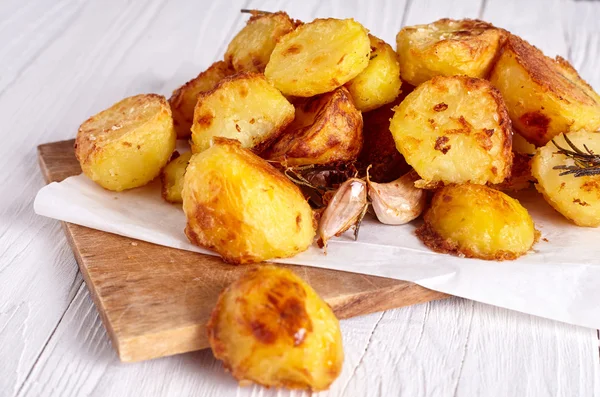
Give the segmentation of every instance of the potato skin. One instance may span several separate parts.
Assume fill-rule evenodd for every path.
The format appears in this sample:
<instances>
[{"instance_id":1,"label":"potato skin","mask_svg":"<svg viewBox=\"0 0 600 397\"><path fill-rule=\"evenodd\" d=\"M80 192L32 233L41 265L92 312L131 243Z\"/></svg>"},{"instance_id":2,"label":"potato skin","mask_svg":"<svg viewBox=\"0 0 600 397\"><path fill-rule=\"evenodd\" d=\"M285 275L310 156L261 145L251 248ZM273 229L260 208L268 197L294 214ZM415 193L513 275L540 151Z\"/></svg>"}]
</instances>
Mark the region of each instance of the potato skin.
<instances>
[{"instance_id":1,"label":"potato skin","mask_svg":"<svg viewBox=\"0 0 600 397\"><path fill-rule=\"evenodd\" d=\"M251 17L247 22L245 27L235 36L229 44L224 57L225 61L229 64L238 72L254 72L263 73L273 50L277 42L281 37L295 29L296 24L285 12L265 13L254 11Z\"/></svg>"},{"instance_id":2,"label":"potato skin","mask_svg":"<svg viewBox=\"0 0 600 397\"><path fill-rule=\"evenodd\" d=\"M397 98L400 93L402 83L400 77L400 72L398 56L391 46L375 36L369 35L371 50L370 60L368 66L357 76L346 84L356 106L360 111L365 112L375 109L393 101Z\"/></svg>"},{"instance_id":3,"label":"potato skin","mask_svg":"<svg viewBox=\"0 0 600 397\"><path fill-rule=\"evenodd\" d=\"M518 201L499 191L482 185L462 184L464 185L449 185L437 190L424 217L424 224L416 231L417 235L427 246L435 251L465 257L478 258L488 260L513 260L527 253L539 237L539 233L535 230L533 222L527 211Z\"/></svg>"},{"instance_id":4,"label":"potato skin","mask_svg":"<svg viewBox=\"0 0 600 397\"><path fill-rule=\"evenodd\" d=\"M201 153L192 156L184 177L183 198L183 209L187 218L186 234L192 243L215 251L221 255L224 261L233 264L254 263L276 258L289 257L307 249L312 243L315 233L312 211L299 189L289 180L268 163L240 145L237 141L217 137L213 146Z\"/></svg>"},{"instance_id":5,"label":"potato skin","mask_svg":"<svg viewBox=\"0 0 600 397\"><path fill-rule=\"evenodd\" d=\"M472 77L483 78L487 77L508 32L482 21L469 19L455 20L445 18L430 24L405 27L399 32L396 38L400 64L400 72L403 80L416 86L436 76L443 76L466 75Z\"/></svg>"},{"instance_id":6,"label":"potato skin","mask_svg":"<svg viewBox=\"0 0 600 397\"><path fill-rule=\"evenodd\" d=\"M160 176L162 188L161 190L161 194L164 200L171 203L182 203L182 197L181 193L183 188L183 181L186 169L192 155L192 152L187 152L180 155L176 150L170 162L162 169Z\"/></svg>"},{"instance_id":7,"label":"potato skin","mask_svg":"<svg viewBox=\"0 0 600 397\"><path fill-rule=\"evenodd\" d=\"M120 191L142 186L152 181L166 164L175 148L176 139L171 112L165 97L154 94L142 94L123 99L107 109L91 117L80 126L75 143L75 154L85 175L106 189L114 191Z\"/></svg>"},{"instance_id":8,"label":"potato skin","mask_svg":"<svg viewBox=\"0 0 600 397\"><path fill-rule=\"evenodd\" d=\"M334 90L354 78L369 65L370 43L367 30L357 22L351 19L315 19L314 21L300 26L280 39L272 53L265 70L265 75L281 92L287 96L310 97Z\"/></svg>"},{"instance_id":9,"label":"potato skin","mask_svg":"<svg viewBox=\"0 0 600 397\"><path fill-rule=\"evenodd\" d=\"M538 49L516 36L510 35L489 79L500 91L505 101L515 129L530 142L538 146L544 146L547 142L560 133L585 129L591 131L600 129L600 97L577 73L575 69L565 60L559 57L554 60L546 56Z\"/></svg>"},{"instance_id":10,"label":"potato skin","mask_svg":"<svg viewBox=\"0 0 600 397\"><path fill-rule=\"evenodd\" d=\"M366 171L367 167L371 166L369 171L370 179L374 182L381 183L385 183L393 181L410 171L412 167L407 164L404 158L397 149L394 139L390 130L390 121L394 114L394 108L399 105L405 97L405 93L410 91L403 88L403 92L397 100L392 103L384 105L377 109L363 113L363 148L358 159L358 168L362 171Z\"/></svg>"},{"instance_id":11,"label":"potato skin","mask_svg":"<svg viewBox=\"0 0 600 397\"><path fill-rule=\"evenodd\" d=\"M216 358L223 361L224 365L241 384L250 381L268 387L283 387L291 389L309 389L315 391L327 389L340 373L344 357L341 334L338 321L331 309L310 286L288 269L271 265L263 265L249 271L222 292L214 309L207 327L210 345Z\"/></svg>"},{"instance_id":12,"label":"potato skin","mask_svg":"<svg viewBox=\"0 0 600 397\"><path fill-rule=\"evenodd\" d=\"M539 148L533 159L532 172L537 181L536 188L544 197L549 204L564 216L579 226L592 227L600 227L600 175L575 177L574 175L558 175L565 170L553 169L554 166L574 165L574 161L563 154L559 154L555 145L550 142L543 147ZM600 153L600 133L582 131L567 133L568 138L579 148L584 149L584 144L595 153ZM570 149L564 138L564 134L560 134L553 140L560 146L566 149Z\"/></svg>"},{"instance_id":13,"label":"potato skin","mask_svg":"<svg viewBox=\"0 0 600 397\"><path fill-rule=\"evenodd\" d=\"M240 73L222 80L213 90L200 94L194 112L194 122L192 128L192 152L197 153L207 149L214 137L223 137L240 141L243 147L253 149L257 154L270 145L294 119L294 108L281 93L268 82L262 74L250 73Z\"/></svg>"},{"instance_id":14,"label":"potato skin","mask_svg":"<svg viewBox=\"0 0 600 397\"><path fill-rule=\"evenodd\" d=\"M169 102L173 115L174 126L178 139L188 139L191 135L191 127L193 123L194 110L200 93L210 91L222 80L226 77L234 74L235 72L225 61L219 61L214 63L206 70L174 91L170 97Z\"/></svg>"},{"instance_id":15,"label":"potato skin","mask_svg":"<svg viewBox=\"0 0 600 397\"><path fill-rule=\"evenodd\" d=\"M363 140L362 133L363 122L361 113L355 107L347 89L341 87L332 92L303 100L296 101L295 108L295 119L276 142L264 153L263 157L291 166L312 165L321 165L350 162L356 159L362 147Z\"/></svg>"},{"instance_id":16,"label":"potato skin","mask_svg":"<svg viewBox=\"0 0 600 397\"><path fill-rule=\"evenodd\" d=\"M407 161L423 179L424 184L449 183L464 183L468 182L477 184L500 183L510 174L513 154L511 150L512 130L510 120L499 92L485 80L461 76L447 77L437 76L417 87L397 108L390 124L390 128L398 149Z\"/></svg>"}]
</instances>

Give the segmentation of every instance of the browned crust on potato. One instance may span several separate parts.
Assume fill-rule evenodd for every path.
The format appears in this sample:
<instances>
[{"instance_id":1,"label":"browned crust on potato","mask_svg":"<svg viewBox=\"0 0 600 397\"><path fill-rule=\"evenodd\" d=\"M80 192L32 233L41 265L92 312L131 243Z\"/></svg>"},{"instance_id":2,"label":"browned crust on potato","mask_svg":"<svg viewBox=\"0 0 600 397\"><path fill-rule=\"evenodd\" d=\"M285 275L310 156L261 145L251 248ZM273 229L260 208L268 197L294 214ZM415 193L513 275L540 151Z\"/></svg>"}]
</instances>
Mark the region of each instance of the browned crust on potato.
<instances>
[{"instance_id":1,"label":"browned crust on potato","mask_svg":"<svg viewBox=\"0 0 600 397\"><path fill-rule=\"evenodd\" d=\"M317 159L326 152L336 153L326 163L320 162L314 164L327 164L344 163L356 160L362 148L363 142L362 130L363 126L363 120L361 112L356 109L351 98L349 91L343 86L331 92L296 102L295 106L302 109L305 113L316 113L312 124L296 128L292 122L288 130L284 131L282 135L263 155L271 160L295 165L294 159L301 161L312 158ZM313 140L324 131L328 134L326 145L315 146ZM329 128L328 123L335 123L336 128ZM349 132L351 136L343 136Z\"/></svg>"},{"instance_id":2,"label":"browned crust on potato","mask_svg":"<svg viewBox=\"0 0 600 397\"><path fill-rule=\"evenodd\" d=\"M529 77L539 86L545 91L555 96L561 101L570 102L569 99L588 105L594 106L598 105L596 100L590 96L567 76L561 69L565 69L582 85L593 91L588 83L584 81L570 63L563 58L559 57L554 60L544 55L541 50L515 35L510 35L507 40L504 47L504 52L510 52L516 61L526 70Z\"/></svg>"}]
</instances>

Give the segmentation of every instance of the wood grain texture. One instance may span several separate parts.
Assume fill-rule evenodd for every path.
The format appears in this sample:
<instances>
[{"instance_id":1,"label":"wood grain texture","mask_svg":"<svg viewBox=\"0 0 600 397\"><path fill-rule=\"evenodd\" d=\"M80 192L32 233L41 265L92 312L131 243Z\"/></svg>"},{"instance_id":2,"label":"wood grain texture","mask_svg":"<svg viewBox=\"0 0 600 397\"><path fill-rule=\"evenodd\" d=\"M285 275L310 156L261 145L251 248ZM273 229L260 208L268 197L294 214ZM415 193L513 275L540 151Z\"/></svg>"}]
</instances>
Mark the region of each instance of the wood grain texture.
<instances>
[{"instance_id":1,"label":"wood grain texture","mask_svg":"<svg viewBox=\"0 0 600 397\"><path fill-rule=\"evenodd\" d=\"M127 362L144 360L206 348L208 344L205 328L220 291L248 270L251 266L234 266L224 263L220 258L156 245L64 222L64 228L84 278L101 317L121 360ZM448 297L446 294L429 290L409 282L324 269L286 265L308 282L333 309L340 319ZM74 154L73 140L39 145L39 165L47 182L59 182L69 176L81 174L81 170Z\"/></svg>"},{"instance_id":2,"label":"wood grain texture","mask_svg":"<svg viewBox=\"0 0 600 397\"><path fill-rule=\"evenodd\" d=\"M232 36L243 25L245 16L236 13L239 8L283 9L301 20L327 16L356 18L378 36L392 43L401 24L429 22L440 16L467 17L478 16L515 31L550 54L565 54L595 88L600 89L600 39L599 34L600 2L563 0L372 0L304 0L156 1L88 0L4 0L0 2L0 119L3 143L0 147L0 362L0 395L57 396L230 396L301 396L305 393L269 391L258 387L238 388L207 350L133 364L120 364L97 314L59 223L33 215L32 203L35 193L44 183L38 169L36 145L73 137L80 122L125 96L153 91L165 95L220 57ZM488 306L453 298L341 321L346 357L343 374L323 396L409 395L414 396L513 396L517 395L600 396L600 371L597 332Z\"/></svg>"}]
</instances>

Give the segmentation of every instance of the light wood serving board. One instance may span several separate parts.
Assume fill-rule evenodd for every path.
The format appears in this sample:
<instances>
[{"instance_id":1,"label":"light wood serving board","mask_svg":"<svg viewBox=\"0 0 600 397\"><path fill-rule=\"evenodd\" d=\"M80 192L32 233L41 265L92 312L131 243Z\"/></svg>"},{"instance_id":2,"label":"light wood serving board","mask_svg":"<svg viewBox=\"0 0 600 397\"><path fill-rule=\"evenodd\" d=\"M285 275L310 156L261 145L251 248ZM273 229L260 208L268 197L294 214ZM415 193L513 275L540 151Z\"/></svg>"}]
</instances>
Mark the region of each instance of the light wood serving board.
<instances>
[{"instance_id":1,"label":"light wood serving board","mask_svg":"<svg viewBox=\"0 0 600 397\"><path fill-rule=\"evenodd\" d=\"M66 235L105 327L121 360L125 362L132 362L196 350L208 347L205 325L221 290L250 267L227 265L216 257L156 245L68 223L63 223ZM448 295L423 288L413 283L391 279L302 266L287 266L308 282L332 307L339 318L346 318L384 310L444 298ZM38 149L40 167L47 182L57 182L82 172L73 152L73 140L40 145Z\"/></svg>"}]
</instances>

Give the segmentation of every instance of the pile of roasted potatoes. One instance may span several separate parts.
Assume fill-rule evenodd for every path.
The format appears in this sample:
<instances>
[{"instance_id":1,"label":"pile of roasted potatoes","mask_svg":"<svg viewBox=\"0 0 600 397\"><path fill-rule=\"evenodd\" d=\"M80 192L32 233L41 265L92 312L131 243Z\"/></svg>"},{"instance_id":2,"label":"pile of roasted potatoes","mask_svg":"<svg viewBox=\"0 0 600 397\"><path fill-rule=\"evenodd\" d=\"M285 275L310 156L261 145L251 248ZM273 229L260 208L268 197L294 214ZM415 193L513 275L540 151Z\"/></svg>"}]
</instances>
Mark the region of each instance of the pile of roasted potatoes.
<instances>
[{"instance_id":1,"label":"pile of roasted potatoes","mask_svg":"<svg viewBox=\"0 0 600 397\"><path fill-rule=\"evenodd\" d=\"M438 252L489 260L512 260L529 252L540 236L527 210L510 193L535 187L553 208L578 226L599 227L600 221L600 97L564 58L551 59L518 36L483 21L442 19L431 24L403 27L396 37L396 50L352 19L318 19L306 23L294 20L283 12L248 11L251 15L245 27L231 41L223 58L173 92L170 100L154 94L130 96L81 124L74 149L84 173L106 189L117 191L143 186L160 175L165 201L182 204L187 218L186 235L192 243L215 251L229 264L247 264L297 255L315 242L325 249L329 240L353 227L357 237L362 218L369 212L384 224L403 225L423 216L415 232L425 245ZM287 271L270 267L250 273L222 294L208 329L214 352L238 379L254 381L264 385L324 389L337 377L343 357L337 319L309 286ZM265 310L258 319L243 319L246 304L257 304ZM174 151L176 139L190 140L191 152L180 154Z\"/></svg>"}]
</instances>

